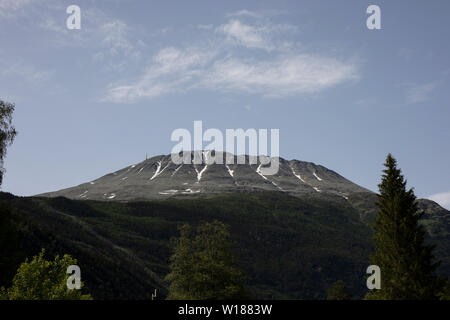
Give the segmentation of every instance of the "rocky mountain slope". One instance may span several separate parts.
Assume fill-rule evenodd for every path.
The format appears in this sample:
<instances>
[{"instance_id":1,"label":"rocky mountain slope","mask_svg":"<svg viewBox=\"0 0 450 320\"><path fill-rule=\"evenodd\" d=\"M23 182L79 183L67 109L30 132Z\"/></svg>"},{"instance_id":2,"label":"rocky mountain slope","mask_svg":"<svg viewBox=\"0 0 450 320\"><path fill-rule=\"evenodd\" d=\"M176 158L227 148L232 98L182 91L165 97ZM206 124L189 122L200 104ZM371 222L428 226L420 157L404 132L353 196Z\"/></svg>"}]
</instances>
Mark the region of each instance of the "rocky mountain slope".
<instances>
[{"instance_id":1,"label":"rocky mountain slope","mask_svg":"<svg viewBox=\"0 0 450 320\"><path fill-rule=\"evenodd\" d=\"M233 164L226 164L226 158L228 154L211 151L194 151L189 154L192 164L174 164L171 155L159 155L138 163L105 175L95 180L73 187L39 195L46 197L56 197L61 196L76 200L129 201L149 200L174 198L186 199L211 197L222 194L231 193L245 193L275 191L280 192L303 199L317 199L342 202L347 202L360 212L361 219L367 223L373 222L376 214L376 194L354 183L326 167L309 162L279 158L279 171L273 175L264 175L261 169L268 166L261 163L257 157L242 156L245 164L238 164L238 156L233 156ZM435 213L448 212L436 203L426 199L418 199L419 205L429 216ZM210 163L212 157L222 157L222 164ZM202 160L202 164L193 164L196 156Z\"/></svg>"},{"instance_id":2,"label":"rocky mountain slope","mask_svg":"<svg viewBox=\"0 0 450 320\"><path fill-rule=\"evenodd\" d=\"M254 164L250 164L251 157L245 155L245 164L237 164L238 158L234 155L234 164L217 164L208 164L208 157L216 156L213 151L203 151L200 156L203 160L201 164L182 164L178 165L173 162L170 155L159 155L109 174L89 182L70 188L43 194L41 195L51 197L62 196L72 199L117 201L115 200L161 199L172 197L201 197L224 193L229 193L263 191L277 191L300 197L307 195L321 193L339 196L345 199L353 193L370 191L346 179L337 173L323 166L308 162L279 158L279 168L278 173L271 175L264 175L260 169L266 167L257 158ZM191 152L191 159L194 159L194 152Z\"/></svg>"}]
</instances>

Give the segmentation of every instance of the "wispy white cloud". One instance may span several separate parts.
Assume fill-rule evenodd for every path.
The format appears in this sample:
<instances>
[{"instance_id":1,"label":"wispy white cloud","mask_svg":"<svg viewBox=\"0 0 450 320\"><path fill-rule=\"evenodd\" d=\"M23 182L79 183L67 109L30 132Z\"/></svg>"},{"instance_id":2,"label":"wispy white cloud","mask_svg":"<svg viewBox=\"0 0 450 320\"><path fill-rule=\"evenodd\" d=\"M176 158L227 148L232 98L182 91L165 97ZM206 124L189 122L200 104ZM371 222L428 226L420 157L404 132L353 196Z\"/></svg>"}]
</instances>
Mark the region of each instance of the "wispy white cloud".
<instances>
[{"instance_id":1,"label":"wispy white cloud","mask_svg":"<svg viewBox=\"0 0 450 320\"><path fill-rule=\"evenodd\" d=\"M238 11L226 14L227 17L232 17L247 16L255 18L261 18L262 16L263 15L254 11L250 11L245 9Z\"/></svg>"},{"instance_id":2,"label":"wispy white cloud","mask_svg":"<svg viewBox=\"0 0 450 320\"><path fill-rule=\"evenodd\" d=\"M273 23L269 21L259 21L253 24L244 23L234 17L218 27L206 27L202 29L210 36L200 45L193 45L164 48L152 57L151 62L140 76L134 79L110 84L105 95L101 100L122 103L130 103L145 99L149 99L170 93L201 89L214 91L253 94L271 98L278 98L315 93L341 83L358 78L358 64L341 60L329 55L322 55L300 52L297 46L279 38L279 34L285 36L297 31L295 26ZM248 15L250 12L241 12L234 15ZM122 48L128 48L128 44L124 41ZM120 37L116 42L121 43ZM265 54L259 54L258 50Z\"/></svg>"},{"instance_id":3,"label":"wispy white cloud","mask_svg":"<svg viewBox=\"0 0 450 320\"><path fill-rule=\"evenodd\" d=\"M0 96L9 101L13 101L17 103L27 98L30 94L32 92L38 91L48 96L52 96L61 92L61 87L57 84L51 84L51 82L54 78L55 74L55 70L47 69L41 66L34 65L21 59L9 58L0 53L0 85L1 89Z\"/></svg>"},{"instance_id":4,"label":"wispy white cloud","mask_svg":"<svg viewBox=\"0 0 450 320\"><path fill-rule=\"evenodd\" d=\"M8 18L13 17L16 11L24 7L30 3L30 1L28 0L0 0L0 17L4 18Z\"/></svg>"},{"instance_id":5,"label":"wispy white cloud","mask_svg":"<svg viewBox=\"0 0 450 320\"><path fill-rule=\"evenodd\" d=\"M277 98L295 95L314 93L343 82L357 77L357 71L354 65L341 62L333 58L322 57L306 54L294 54L279 56L270 60L256 62L233 58L223 60L215 62L211 69L206 71L206 75L202 85L215 90L254 93L267 97Z\"/></svg>"},{"instance_id":6,"label":"wispy white cloud","mask_svg":"<svg viewBox=\"0 0 450 320\"><path fill-rule=\"evenodd\" d=\"M133 102L146 98L153 98L171 92L178 92L198 88L216 91L258 94L265 97L278 98L317 92L345 81L357 78L357 69L354 64L346 63L333 58L302 54L280 55L269 60L255 61L232 57L222 57L217 51L189 48L182 50L174 47L161 50L153 59L153 63L149 66L139 80L131 84L110 86L106 96L103 100L117 102Z\"/></svg>"},{"instance_id":7,"label":"wispy white cloud","mask_svg":"<svg viewBox=\"0 0 450 320\"><path fill-rule=\"evenodd\" d=\"M126 56L135 55L133 56L140 55L140 53L128 39L129 31L127 24L120 20L116 19L106 23L100 26L100 34L102 39L102 43L106 45L109 49L109 51L112 55L116 55L122 53Z\"/></svg>"},{"instance_id":8,"label":"wispy white cloud","mask_svg":"<svg viewBox=\"0 0 450 320\"><path fill-rule=\"evenodd\" d=\"M432 200L436 202L442 206L450 210L450 191L448 192L440 193L429 196L428 199Z\"/></svg>"},{"instance_id":9,"label":"wispy white cloud","mask_svg":"<svg viewBox=\"0 0 450 320\"><path fill-rule=\"evenodd\" d=\"M430 99L431 94L437 86L437 82L431 82L429 83L422 84L416 85L408 85L406 91L406 102L409 104L419 103L424 102Z\"/></svg>"},{"instance_id":10,"label":"wispy white cloud","mask_svg":"<svg viewBox=\"0 0 450 320\"><path fill-rule=\"evenodd\" d=\"M55 13L62 8L53 7L39 17L35 24L43 30L52 34L52 37L48 37L50 43L59 46L88 48L94 51L92 58L95 61L103 61L113 68L122 65L128 58L139 58L141 55L142 40L136 38L137 32L122 20L110 16L101 10L94 7L82 8L82 14L83 20L81 32L68 30L64 22L62 24L60 13L56 17Z\"/></svg>"},{"instance_id":11,"label":"wispy white cloud","mask_svg":"<svg viewBox=\"0 0 450 320\"><path fill-rule=\"evenodd\" d=\"M246 24L236 19L230 19L227 23L220 26L215 30L225 35L227 41L231 43L249 48L265 49L271 51L277 48L281 49L287 47L286 41L276 40L282 36L297 32L297 27L292 25L284 24L260 23L253 25Z\"/></svg>"},{"instance_id":12,"label":"wispy white cloud","mask_svg":"<svg viewBox=\"0 0 450 320\"><path fill-rule=\"evenodd\" d=\"M13 63L15 64L10 64L6 67L5 65L0 71L0 78L19 78L20 80L32 83L37 83L49 80L54 73L54 71L44 70L39 70L32 66L24 63Z\"/></svg>"},{"instance_id":13,"label":"wispy white cloud","mask_svg":"<svg viewBox=\"0 0 450 320\"><path fill-rule=\"evenodd\" d=\"M227 41L233 41L239 44L249 48L260 48L273 49L273 47L264 37L264 33L268 30L263 27L258 27L247 25L242 23L238 20L233 19L226 24L222 25L217 30L223 33L227 36Z\"/></svg>"},{"instance_id":14,"label":"wispy white cloud","mask_svg":"<svg viewBox=\"0 0 450 320\"><path fill-rule=\"evenodd\" d=\"M47 18L43 20L38 22L37 25L41 28L48 31L53 32L60 33L64 35L66 37L69 33L68 29L63 25L60 23L58 24L54 19L50 17L45 17Z\"/></svg>"},{"instance_id":15,"label":"wispy white cloud","mask_svg":"<svg viewBox=\"0 0 450 320\"><path fill-rule=\"evenodd\" d=\"M210 63L216 52L202 50L195 48L190 48L183 51L173 47L162 49L157 55L152 58L153 63L148 67L142 77L137 81L129 85L111 85L108 90L107 96L102 100L117 102L134 102L140 99L147 98L152 98L169 92L173 92L187 89L193 85L188 83L195 78L198 78L206 64Z\"/></svg>"},{"instance_id":16,"label":"wispy white cloud","mask_svg":"<svg viewBox=\"0 0 450 320\"><path fill-rule=\"evenodd\" d=\"M157 29L152 32L151 33L152 36L166 36L171 30L172 32L172 27L165 27Z\"/></svg>"}]
</instances>

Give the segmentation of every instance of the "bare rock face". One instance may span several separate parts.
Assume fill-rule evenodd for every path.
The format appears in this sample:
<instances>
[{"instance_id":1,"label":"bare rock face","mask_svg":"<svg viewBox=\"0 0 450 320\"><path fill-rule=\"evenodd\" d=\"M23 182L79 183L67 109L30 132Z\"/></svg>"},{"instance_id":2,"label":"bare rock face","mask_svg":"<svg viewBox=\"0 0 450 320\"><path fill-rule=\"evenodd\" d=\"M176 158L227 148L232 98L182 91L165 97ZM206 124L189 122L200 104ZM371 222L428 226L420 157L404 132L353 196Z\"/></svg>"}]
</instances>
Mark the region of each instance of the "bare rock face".
<instances>
[{"instance_id":1,"label":"bare rock face","mask_svg":"<svg viewBox=\"0 0 450 320\"><path fill-rule=\"evenodd\" d=\"M261 169L269 165L265 163L261 163L258 157L240 156L246 163L238 164L238 156L227 155L235 161L227 164L226 155L218 152L210 151L196 151L190 153L192 164L174 164L171 155L159 155L109 174L89 182L73 187L39 195L49 197L63 196L71 199L117 201L160 199L171 197L207 197L222 193L270 191L282 192L301 197L307 195L332 195L347 199L352 193L371 193L370 191L346 179L337 173L322 166L309 162L279 158L279 171L273 175L264 175ZM198 165L193 162L195 157L200 160ZM217 163L220 156L223 163ZM212 163L214 156L216 161Z\"/></svg>"}]
</instances>

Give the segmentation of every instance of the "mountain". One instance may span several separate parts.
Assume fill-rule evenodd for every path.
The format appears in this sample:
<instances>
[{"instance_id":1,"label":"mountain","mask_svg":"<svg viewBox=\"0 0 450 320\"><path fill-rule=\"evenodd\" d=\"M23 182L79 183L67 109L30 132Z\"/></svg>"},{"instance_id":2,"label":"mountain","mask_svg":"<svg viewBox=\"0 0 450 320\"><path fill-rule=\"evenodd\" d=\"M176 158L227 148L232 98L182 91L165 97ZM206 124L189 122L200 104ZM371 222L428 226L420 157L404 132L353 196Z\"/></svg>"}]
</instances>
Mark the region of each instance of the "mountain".
<instances>
[{"instance_id":1,"label":"mountain","mask_svg":"<svg viewBox=\"0 0 450 320\"><path fill-rule=\"evenodd\" d=\"M241 156L245 164L238 164L238 157L231 155L234 164L226 164L226 158L229 154L210 151L193 151L189 154L192 164L174 164L171 155L159 155L138 163L105 175L95 180L73 187L38 195L45 197L64 197L76 200L131 201L166 199L172 198L181 199L190 199L210 197L228 193L281 192L302 199L320 199L327 201L349 202L359 213L361 220L368 224L374 221L376 214L376 194L369 190L354 183L326 167L309 162L279 158L279 171L273 175L263 175L260 169L268 166L261 163L259 157ZM448 212L433 201L425 199L418 199L419 206L429 215ZM207 164L212 157L222 158L222 164ZM195 156L202 160L200 164L193 164ZM266 161L270 158L265 157Z\"/></svg>"},{"instance_id":2,"label":"mountain","mask_svg":"<svg viewBox=\"0 0 450 320\"><path fill-rule=\"evenodd\" d=\"M214 150L190 153L192 161L196 153L202 160L202 164L174 164L170 155L159 155L109 174L89 182L73 187L40 195L50 197L63 196L71 199L117 201L163 199L175 196L185 198L212 196L217 194L262 191L277 191L300 197L320 193L342 197L346 199L350 194L370 191L346 179L337 173L322 166L309 162L279 158L279 171L273 175L264 175L260 170L268 165L262 165L257 157L245 156L245 164L237 164L238 156L233 156L234 164L226 164L225 155L222 154L223 164L208 164L208 160L213 156L219 157L221 153L214 154ZM250 164L251 160L255 160L256 164Z\"/></svg>"},{"instance_id":3,"label":"mountain","mask_svg":"<svg viewBox=\"0 0 450 320\"><path fill-rule=\"evenodd\" d=\"M325 167L302 161L280 159L279 172L272 176L261 174L262 163L251 164L235 165L218 164L178 165L172 164L170 155L160 155L75 187L32 197L19 197L0 192L0 286L8 286L19 264L45 247L49 256L68 253L78 259L86 289L97 299L150 299L154 289L158 289L158 298L165 298L168 286L163 277L169 272L168 262L172 251L171 238L179 236L178 227L185 223L196 225L202 221L219 220L229 225L237 264L247 275L247 284L254 298L271 299L324 299L330 285L337 280L344 280L355 298L361 298L367 290L365 286L365 270L370 263L369 256L373 249L371 223L376 217L376 194L357 185ZM418 205L426 212L421 222L428 232L427 241L436 245L436 256L442 263L438 272L450 276L450 213L432 201L421 199ZM203 152L207 160L213 153Z\"/></svg>"}]
</instances>

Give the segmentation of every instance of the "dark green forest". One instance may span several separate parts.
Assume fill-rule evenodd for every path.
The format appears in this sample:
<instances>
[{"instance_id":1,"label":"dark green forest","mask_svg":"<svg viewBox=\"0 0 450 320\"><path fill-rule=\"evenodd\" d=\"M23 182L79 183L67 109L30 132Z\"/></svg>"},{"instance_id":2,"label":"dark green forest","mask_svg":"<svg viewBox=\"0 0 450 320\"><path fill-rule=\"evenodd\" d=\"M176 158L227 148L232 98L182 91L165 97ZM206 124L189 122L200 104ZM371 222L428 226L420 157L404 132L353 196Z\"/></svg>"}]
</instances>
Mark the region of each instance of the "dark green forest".
<instances>
[{"instance_id":1,"label":"dark green forest","mask_svg":"<svg viewBox=\"0 0 450 320\"><path fill-rule=\"evenodd\" d=\"M373 210L362 202L363 195L355 195L349 201L315 198L301 199L277 192L230 194L204 199L176 199L122 203L118 202L80 201L58 198L17 197L7 193L0 193L0 286L9 287L18 267L24 260L38 254L43 247L50 256L69 254L78 260L86 290L96 299L151 299L151 295L157 288L159 300L165 298L168 292L168 284L164 279L169 272L169 259L173 251L172 238L180 236L178 228L186 222L195 227L202 221L220 221L229 226L232 249L238 267L243 271L252 298L273 299L326 299L329 286L339 280L343 280L353 298L362 298L367 291L365 284L365 270L370 263L369 257L374 248L369 220L373 220ZM444 211L425 215L421 222L428 229L427 241L437 244L437 257L443 261L438 271L442 274L449 275L450 216Z\"/></svg>"}]
</instances>

